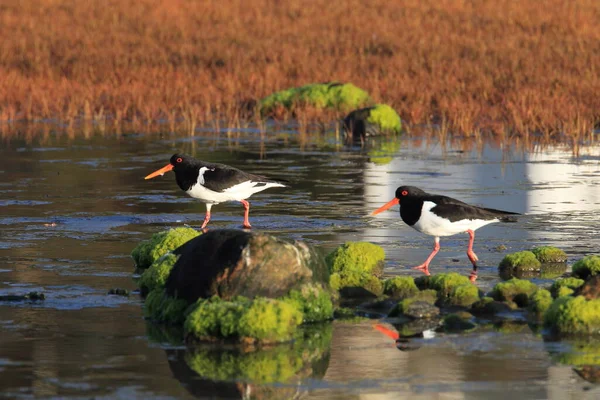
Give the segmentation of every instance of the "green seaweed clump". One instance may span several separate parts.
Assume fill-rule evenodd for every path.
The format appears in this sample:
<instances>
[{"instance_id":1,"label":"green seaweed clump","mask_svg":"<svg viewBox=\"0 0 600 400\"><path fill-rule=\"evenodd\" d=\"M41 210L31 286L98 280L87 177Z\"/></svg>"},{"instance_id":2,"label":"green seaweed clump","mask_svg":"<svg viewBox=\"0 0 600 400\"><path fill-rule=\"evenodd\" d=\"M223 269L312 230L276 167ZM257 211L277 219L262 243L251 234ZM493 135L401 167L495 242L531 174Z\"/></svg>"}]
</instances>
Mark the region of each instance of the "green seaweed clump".
<instances>
[{"instance_id":1,"label":"green seaweed clump","mask_svg":"<svg viewBox=\"0 0 600 400\"><path fill-rule=\"evenodd\" d=\"M450 293L450 294L445 300L445 304L458 306L469 307L480 299L479 290L476 286L471 283L465 284L454 287Z\"/></svg>"},{"instance_id":2,"label":"green seaweed clump","mask_svg":"<svg viewBox=\"0 0 600 400\"><path fill-rule=\"evenodd\" d=\"M291 302L295 302L298 309L302 311L303 315L303 322L313 322L329 320L333 318L333 309L334 309L330 292L315 284L305 284L298 290L294 289L285 297L286 301Z\"/></svg>"},{"instance_id":3,"label":"green seaweed clump","mask_svg":"<svg viewBox=\"0 0 600 400\"><path fill-rule=\"evenodd\" d=\"M185 319L184 328L186 335L192 335L199 340L230 339L237 341L259 341L265 343L285 342L292 339L297 327L302 323L302 313L295 302L258 297L252 300L242 297L238 297L227 301L214 296L209 299L199 299Z\"/></svg>"},{"instance_id":4,"label":"green seaweed clump","mask_svg":"<svg viewBox=\"0 0 600 400\"><path fill-rule=\"evenodd\" d=\"M175 254L169 252L158 259L147 269L143 272L138 282L142 295L144 295L157 288L164 288L167 279L178 258Z\"/></svg>"},{"instance_id":5,"label":"green seaweed clump","mask_svg":"<svg viewBox=\"0 0 600 400\"><path fill-rule=\"evenodd\" d=\"M144 305L144 316L154 321L170 324L179 324L183 323L188 305L188 303L184 300L168 296L165 292L163 288L156 288L147 295Z\"/></svg>"},{"instance_id":6,"label":"green seaweed clump","mask_svg":"<svg viewBox=\"0 0 600 400\"><path fill-rule=\"evenodd\" d=\"M500 263L499 268L503 269L508 268L525 270L523 269L532 270L530 269L540 270L541 264L534 253L530 251L520 251L505 256Z\"/></svg>"},{"instance_id":7,"label":"green seaweed clump","mask_svg":"<svg viewBox=\"0 0 600 400\"><path fill-rule=\"evenodd\" d=\"M415 295L419 290L415 284L414 279L409 276L398 276L393 278L388 279L383 282L384 294L391 296L391 297L401 299L408 298Z\"/></svg>"},{"instance_id":8,"label":"green seaweed clump","mask_svg":"<svg viewBox=\"0 0 600 400\"><path fill-rule=\"evenodd\" d=\"M400 133L402 126L400 117L397 113L393 108L386 104L377 104L371 108L367 121L379 127L381 131L386 132Z\"/></svg>"},{"instance_id":9,"label":"green seaweed clump","mask_svg":"<svg viewBox=\"0 0 600 400\"><path fill-rule=\"evenodd\" d=\"M385 252L380 246L366 242L348 242L340 246L326 257L327 264L331 273L330 281L330 285L333 289L338 290L347 287L361 287L366 289L376 295L381 295L383 288L378 276L382 275L385 256Z\"/></svg>"},{"instance_id":10,"label":"green seaweed clump","mask_svg":"<svg viewBox=\"0 0 600 400\"><path fill-rule=\"evenodd\" d=\"M199 235L201 233L189 227L178 227L153 234L150 239L142 242L136 247L132 251L131 255L135 263L137 268L145 269L151 266L154 262L167 253L177 248L183 244Z\"/></svg>"},{"instance_id":11,"label":"green seaweed clump","mask_svg":"<svg viewBox=\"0 0 600 400\"><path fill-rule=\"evenodd\" d=\"M558 280L553 283L550 289L551 294L555 298L566 295L569 295L573 293L575 289L576 289L583 285L586 282L582 279L570 277L571 278L567 278Z\"/></svg>"},{"instance_id":12,"label":"green seaweed clump","mask_svg":"<svg viewBox=\"0 0 600 400\"><path fill-rule=\"evenodd\" d=\"M600 299L587 300L582 296L565 296L555 299L544 315L544 326L561 335L576 334L596 334L600 333Z\"/></svg>"},{"instance_id":13,"label":"green seaweed clump","mask_svg":"<svg viewBox=\"0 0 600 400\"><path fill-rule=\"evenodd\" d=\"M529 299L529 303L528 308L530 312L534 314L537 318L541 318L552 303L553 299L552 298L551 292L545 289L539 289L532 294Z\"/></svg>"},{"instance_id":14,"label":"green seaweed clump","mask_svg":"<svg viewBox=\"0 0 600 400\"><path fill-rule=\"evenodd\" d=\"M429 277L427 287L436 290L438 293L438 297L443 303L448 304L448 303L452 304L453 301L464 301L457 298L467 294L473 294L472 290L467 289L456 291L454 289L460 286L468 285L476 288L469 279L469 278L453 272L451 273L441 273ZM454 293L458 297L453 296Z\"/></svg>"},{"instance_id":15,"label":"green seaweed clump","mask_svg":"<svg viewBox=\"0 0 600 400\"><path fill-rule=\"evenodd\" d=\"M300 87L290 88L276 92L260 100L259 105L261 114L266 115L273 114L276 110L281 108L290 110L299 105L308 105L319 109L330 108L342 110L347 110L359 107L371 101L370 97L367 92L350 83L345 83L332 82L328 83L318 83L305 85Z\"/></svg>"},{"instance_id":16,"label":"green seaweed clump","mask_svg":"<svg viewBox=\"0 0 600 400\"><path fill-rule=\"evenodd\" d=\"M529 300L529 296L538 290L537 286L530 281L516 278L513 278L505 282L501 282L495 285L491 293L491 297L498 301L514 302L519 307L527 307Z\"/></svg>"},{"instance_id":17,"label":"green seaweed clump","mask_svg":"<svg viewBox=\"0 0 600 400\"><path fill-rule=\"evenodd\" d=\"M530 250L541 263L562 263L567 261L567 257L566 253L562 250L556 247L550 246L540 246Z\"/></svg>"},{"instance_id":18,"label":"green seaweed clump","mask_svg":"<svg viewBox=\"0 0 600 400\"><path fill-rule=\"evenodd\" d=\"M583 279L586 279L590 276L596 275L600 273L600 256L596 255L589 255L575 262L572 267L573 275L575 277Z\"/></svg>"}]
</instances>

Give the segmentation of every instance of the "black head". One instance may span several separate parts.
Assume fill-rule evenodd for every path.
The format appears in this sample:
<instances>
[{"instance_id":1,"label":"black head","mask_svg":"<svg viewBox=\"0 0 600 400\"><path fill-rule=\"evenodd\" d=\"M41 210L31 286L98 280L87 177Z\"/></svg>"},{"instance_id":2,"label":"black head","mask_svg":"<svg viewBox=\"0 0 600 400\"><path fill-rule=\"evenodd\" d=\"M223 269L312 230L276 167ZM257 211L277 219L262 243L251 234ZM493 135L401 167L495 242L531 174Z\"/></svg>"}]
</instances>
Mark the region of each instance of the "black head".
<instances>
[{"instance_id":1,"label":"black head","mask_svg":"<svg viewBox=\"0 0 600 400\"><path fill-rule=\"evenodd\" d=\"M403 199L419 198L427 195L427 193L420 189L416 187L412 186L401 186L397 188L395 193L395 197L400 200L400 205Z\"/></svg>"},{"instance_id":2,"label":"black head","mask_svg":"<svg viewBox=\"0 0 600 400\"><path fill-rule=\"evenodd\" d=\"M197 161L193 157L183 154L175 153L170 159L170 164L172 165L175 172L182 171L191 167L196 167Z\"/></svg>"}]
</instances>

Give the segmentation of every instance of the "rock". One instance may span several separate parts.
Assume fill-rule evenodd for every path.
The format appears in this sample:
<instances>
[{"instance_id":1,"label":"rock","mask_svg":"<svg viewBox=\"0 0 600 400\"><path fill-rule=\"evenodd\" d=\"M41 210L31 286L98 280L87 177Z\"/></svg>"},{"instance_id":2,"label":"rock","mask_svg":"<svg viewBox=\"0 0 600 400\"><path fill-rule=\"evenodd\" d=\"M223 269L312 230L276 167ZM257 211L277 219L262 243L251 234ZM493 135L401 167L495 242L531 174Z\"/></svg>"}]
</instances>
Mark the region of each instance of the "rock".
<instances>
[{"instance_id":1,"label":"rock","mask_svg":"<svg viewBox=\"0 0 600 400\"><path fill-rule=\"evenodd\" d=\"M440 312L439 308L425 301L413 301L403 308L403 314L408 317L415 319L421 319L432 318L438 316Z\"/></svg>"},{"instance_id":2,"label":"rock","mask_svg":"<svg viewBox=\"0 0 600 400\"><path fill-rule=\"evenodd\" d=\"M389 312L388 317L394 317L404 315L411 318L430 318L439 314L439 309L433 305L437 299L437 293L433 290L418 291L413 297L405 299L400 302ZM420 303L426 303L431 307L428 307ZM413 307L413 303L419 303Z\"/></svg>"},{"instance_id":3,"label":"rock","mask_svg":"<svg viewBox=\"0 0 600 400\"><path fill-rule=\"evenodd\" d=\"M569 278L560 279L552 283L550 290L551 295L552 293L552 297L556 298L565 295L569 295L573 293L575 289L576 289L583 285L585 281L581 279L571 277ZM567 289L569 291L564 291L563 289Z\"/></svg>"},{"instance_id":4,"label":"rock","mask_svg":"<svg viewBox=\"0 0 600 400\"><path fill-rule=\"evenodd\" d=\"M541 267L541 263L536 257L534 253L530 251L520 251L505 256L499 265L499 273L504 275L515 276L515 275L533 271L540 271Z\"/></svg>"},{"instance_id":5,"label":"rock","mask_svg":"<svg viewBox=\"0 0 600 400\"><path fill-rule=\"evenodd\" d=\"M582 296L564 296L556 298L544 315L544 326L559 335L597 334L600 333L600 299L587 300Z\"/></svg>"},{"instance_id":6,"label":"rock","mask_svg":"<svg viewBox=\"0 0 600 400\"><path fill-rule=\"evenodd\" d=\"M407 341L403 341L402 339L415 338L423 338L423 332L434 329L438 328L440 324L440 318L432 318L430 319L416 319L412 320L399 324L394 323L393 326L397 331L399 338L397 341L397 347L401 350L407 350ZM398 343L404 343L403 348L398 347ZM413 346L409 346L413 349L417 349Z\"/></svg>"},{"instance_id":7,"label":"rock","mask_svg":"<svg viewBox=\"0 0 600 400\"><path fill-rule=\"evenodd\" d=\"M545 289L539 289L530 296L529 301L528 310L534 315L536 319L540 319L548 309L552 303L552 297L551 292Z\"/></svg>"},{"instance_id":8,"label":"rock","mask_svg":"<svg viewBox=\"0 0 600 400\"><path fill-rule=\"evenodd\" d=\"M212 230L191 240L172 253L179 256L165 284L167 294L184 300L189 304L194 303L199 298L207 298L217 295L226 301L237 296L252 298L256 296L274 298L285 296L293 289L301 290L304 284L315 284L326 290L328 286L329 274L323 259L315 250L300 242L290 242L265 234L226 229L222 230Z\"/></svg>"},{"instance_id":9,"label":"rock","mask_svg":"<svg viewBox=\"0 0 600 400\"><path fill-rule=\"evenodd\" d=\"M596 384L600 383L600 365L586 365L578 368L574 368L574 371L583 379L591 383Z\"/></svg>"},{"instance_id":10,"label":"rock","mask_svg":"<svg viewBox=\"0 0 600 400\"><path fill-rule=\"evenodd\" d=\"M130 295L129 290L121 288L110 288L107 294L110 295L117 295L126 297Z\"/></svg>"},{"instance_id":11,"label":"rock","mask_svg":"<svg viewBox=\"0 0 600 400\"><path fill-rule=\"evenodd\" d=\"M410 297L415 295L419 290L415 284L415 282L413 278L409 276L399 276L387 279L383 282L384 294L396 299L402 299Z\"/></svg>"},{"instance_id":12,"label":"rock","mask_svg":"<svg viewBox=\"0 0 600 400\"><path fill-rule=\"evenodd\" d=\"M316 83L294 88L291 88L276 92L260 100L259 105L260 112L262 116L280 117L287 112L293 112L296 107L301 106L308 106L318 109L329 109L348 110L363 106L371 101L368 93L350 83L328 82L330 83Z\"/></svg>"},{"instance_id":13,"label":"rock","mask_svg":"<svg viewBox=\"0 0 600 400\"><path fill-rule=\"evenodd\" d=\"M573 278L573 284L569 287L575 290L576 295L582 296L587 300L591 300L600 298L600 275L595 275L589 279L584 283L583 281ZM581 281L582 285L578 285L579 281Z\"/></svg>"},{"instance_id":14,"label":"rock","mask_svg":"<svg viewBox=\"0 0 600 400\"><path fill-rule=\"evenodd\" d=\"M480 316L493 316L502 313L511 312L512 308L507 304L500 301L497 301L490 297L484 297L479 300L471 305L470 312L475 315Z\"/></svg>"},{"instance_id":15,"label":"rock","mask_svg":"<svg viewBox=\"0 0 600 400\"><path fill-rule=\"evenodd\" d=\"M469 331L474 329L478 326L470 320L472 320L472 315L468 313L454 313L448 315L444 317L443 322L444 331L449 332L458 332Z\"/></svg>"},{"instance_id":16,"label":"rock","mask_svg":"<svg viewBox=\"0 0 600 400\"><path fill-rule=\"evenodd\" d=\"M15 301L40 301L45 300L45 294L41 292L37 292L33 291L35 292L30 292L24 295L0 295L0 301L14 302Z\"/></svg>"},{"instance_id":17,"label":"rock","mask_svg":"<svg viewBox=\"0 0 600 400\"><path fill-rule=\"evenodd\" d=\"M540 246L530 250L541 263L563 263L567 261L567 257L566 253L562 250L552 246Z\"/></svg>"},{"instance_id":18,"label":"rock","mask_svg":"<svg viewBox=\"0 0 600 400\"><path fill-rule=\"evenodd\" d=\"M366 242L348 242L340 246L326 257L326 262L331 273L330 284L333 289L340 290L341 296L347 296L353 293L347 290L343 292L342 288L361 288L365 289L375 297L380 296L383 292L383 286L379 278L382 274L383 270L385 255L383 248L374 244Z\"/></svg>"},{"instance_id":19,"label":"rock","mask_svg":"<svg viewBox=\"0 0 600 400\"><path fill-rule=\"evenodd\" d=\"M374 106L358 109L351 112L345 117L342 123L342 130L344 137L344 142L348 144L359 143L363 143L367 138L382 135L397 134L401 132L402 125L400 117L394 109L388 105L384 104L378 104Z\"/></svg>"},{"instance_id":20,"label":"rock","mask_svg":"<svg viewBox=\"0 0 600 400\"><path fill-rule=\"evenodd\" d=\"M185 299L178 299L167 295L163 288L156 288L147 295L144 304L144 316L149 319L155 322L160 322L168 324L182 324L185 319L184 311L188 308L189 304Z\"/></svg>"},{"instance_id":21,"label":"rock","mask_svg":"<svg viewBox=\"0 0 600 400\"><path fill-rule=\"evenodd\" d=\"M529 297L532 294L538 289L536 285L529 281L515 278L505 282L501 282L495 285L491 293L491 297L498 301L503 301L514 302L519 307L525 307L528 305Z\"/></svg>"},{"instance_id":22,"label":"rock","mask_svg":"<svg viewBox=\"0 0 600 400\"><path fill-rule=\"evenodd\" d=\"M445 306L460 306L467 307L480 299L479 290L468 278L457 273L441 273L429 277L427 284L428 287L437 291L440 305Z\"/></svg>"},{"instance_id":23,"label":"rock","mask_svg":"<svg viewBox=\"0 0 600 400\"><path fill-rule=\"evenodd\" d=\"M170 251L174 250L188 241L200 235L200 232L188 227L179 227L153 234L150 239L142 242L132 251L131 255L138 269L145 269L151 266L158 259Z\"/></svg>"},{"instance_id":24,"label":"rock","mask_svg":"<svg viewBox=\"0 0 600 400\"><path fill-rule=\"evenodd\" d=\"M588 255L582 259L577 261L573 264L572 269L573 276L579 278L586 279L590 276L596 275L600 273L600 256L596 255Z\"/></svg>"}]
</instances>

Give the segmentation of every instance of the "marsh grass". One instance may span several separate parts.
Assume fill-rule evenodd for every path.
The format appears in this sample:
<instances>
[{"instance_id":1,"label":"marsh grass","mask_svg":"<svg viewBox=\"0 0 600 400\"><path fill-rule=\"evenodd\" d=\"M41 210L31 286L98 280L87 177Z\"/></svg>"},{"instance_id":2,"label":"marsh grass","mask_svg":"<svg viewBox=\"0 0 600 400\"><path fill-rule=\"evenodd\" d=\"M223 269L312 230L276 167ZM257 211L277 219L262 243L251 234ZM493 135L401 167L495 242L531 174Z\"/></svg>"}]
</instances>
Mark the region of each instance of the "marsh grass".
<instances>
[{"instance_id":1,"label":"marsh grass","mask_svg":"<svg viewBox=\"0 0 600 400\"><path fill-rule=\"evenodd\" d=\"M57 120L69 127L82 124L92 130L120 130L124 122L151 132L158 125L195 134L196 128L212 124L216 131L224 126L239 127L248 122L261 123L255 109L258 100L274 91L315 82L348 81L368 91L375 101L392 105L409 126L438 126L430 132L445 140L450 135L511 139L541 134L546 140L568 137L574 142L591 140L600 123L600 2L593 0L548 0L542 4L537 0L405 0L400 2L347 0L344 4L322 0L244 0L195 2L183 0L29 0L2 0L0 10L0 122ZM309 135L311 123L325 124L342 117L341 112L316 110L298 105L294 110L281 110L280 119L297 118L302 135Z\"/></svg>"}]
</instances>

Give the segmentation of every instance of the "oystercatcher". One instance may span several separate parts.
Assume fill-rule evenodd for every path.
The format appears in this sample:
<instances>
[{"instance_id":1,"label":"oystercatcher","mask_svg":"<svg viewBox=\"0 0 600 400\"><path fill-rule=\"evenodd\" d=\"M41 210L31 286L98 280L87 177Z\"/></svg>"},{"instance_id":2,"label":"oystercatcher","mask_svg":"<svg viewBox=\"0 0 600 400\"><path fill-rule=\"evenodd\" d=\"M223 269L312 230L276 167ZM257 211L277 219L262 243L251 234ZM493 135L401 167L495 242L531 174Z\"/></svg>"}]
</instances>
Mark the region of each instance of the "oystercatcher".
<instances>
[{"instance_id":1,"label":"oystercatcher","mask_svg":"<svg viewBox=\"0 0 600 400\"><path fill-rule=\"evenodd\" d=\"M452 198L445 196L429 194L418 188L411 186L399 186L395 193L395 198L373 212L372 215L376 215L400 203L400 214L403 221L418 231L434 237L434 247L432 252L423 264L413 268L423 271L426 275L430 275L428 267L431 261L440 249L439 239L443 236L449 236L463 232L468 233L470 238L467 251L467 255L473 266L473 270L469 279L474 282L477 277L477 264L478 258L472 248L475 236L474 231L488 224L498 222L513 222L517 213L473 206Z\"/></svg>"},{"instance_id":2,"label":"oystercatcher","mask_svg":"<svg viewBox=\"0 0 600 400\"><path fill-rule=\"evenodd\" d=\"M192 197L200 200L206 204L206 215L201 229L205 228L210 220L212 206L227 201L238 201L242 203L245 209L243 228L251 228L248 218L250 204L246 199L256 193L272 187L288 187L285 181L272 179L262 176L248 173L227 165L215 163L204 162L182 154L174 154L170 159L170 163L164 167L148 175L145 179L150 179L169 171L174 171L178 186Z\"/></svg>"}]
</instances>

